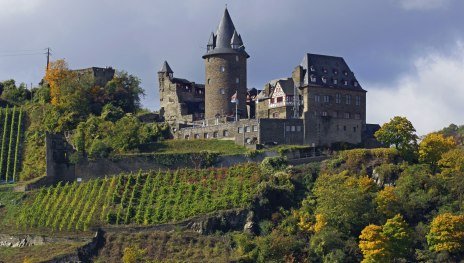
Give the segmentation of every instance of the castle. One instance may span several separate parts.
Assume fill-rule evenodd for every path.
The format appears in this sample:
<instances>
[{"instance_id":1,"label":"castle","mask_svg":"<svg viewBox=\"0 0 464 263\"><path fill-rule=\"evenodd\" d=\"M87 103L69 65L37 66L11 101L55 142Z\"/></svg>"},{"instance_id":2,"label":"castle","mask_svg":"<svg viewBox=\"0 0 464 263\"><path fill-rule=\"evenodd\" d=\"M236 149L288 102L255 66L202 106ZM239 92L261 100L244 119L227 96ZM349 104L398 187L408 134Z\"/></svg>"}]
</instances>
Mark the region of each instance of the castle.
<instances>
[{"instance_id":1,"label":"castle","mask_svg":"<svg viewBox=\"0 0 464 263\"><path fill-rule=\"evenodd\" d=\"M203 56L206 74L205 84L199 84L183 79L174 77L174 72L166 61L158 73L160 97L161 115L174 127L173 131L176 139L225 139L234 140L238 144L252 146L259 144L288 144L309 145L315 147L329 147L338 143L346 143L357 145L368 142L379 125L366 124L366 93L343 58L323 55L305 54L300 64L293 69L292 76L273 80L264 85L263 90L247 89L247 60L250 56L246 51L241 35L237 31L226 7L216 32L212 33L207 44L207 50Z\"/></svg>"}]
</instances>

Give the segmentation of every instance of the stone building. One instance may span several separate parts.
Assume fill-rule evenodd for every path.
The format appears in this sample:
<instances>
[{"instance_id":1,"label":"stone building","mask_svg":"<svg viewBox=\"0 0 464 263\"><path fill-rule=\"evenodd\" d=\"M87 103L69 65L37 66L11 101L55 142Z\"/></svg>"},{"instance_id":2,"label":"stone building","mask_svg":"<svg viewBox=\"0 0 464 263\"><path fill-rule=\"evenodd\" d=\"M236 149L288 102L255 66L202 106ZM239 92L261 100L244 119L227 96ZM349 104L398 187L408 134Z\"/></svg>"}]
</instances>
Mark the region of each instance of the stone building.
<instances>
[{"instance_id":1,"label":"stone building","mask_svg":"<svg viewBox=\"0 0 464 263\"><path fill-rule=\"evenodd\" d=\"M113 79L115 74L115 70L111 67L102 68L100 67L91 67L89 68L73 70L72 71L77 73L78 76L89 76L92 78L93 82L96 86L104 87L107 83Z\"/></svg>"},{"instance_id":2,"label":"stone building","mask_svg":"<svg viewBox=\"0 0 464 263\"><path fill-rule=\"evenodd\" d=\"M158 73L160 101L160 113L168 123L172 123L176 122L181 123L190 123L204 118L205 103L205 88L203 84L197 84L188 80L179 78L174 78L174 73L168 63L165 61L162 67Z\"/></svg>"},{"instance_id":3,"label":"stone building","mask_svg":"<svg viewBox=\"0 0 464 263\"><path fill-rule=\"evenodd\" d=\"M173 78L173 73L166 61L158 74L160 85L161 112L166 120L185 124L174 131L176 139L220 139L233 140L239 144L246 145L269 144L302 144L317 147L330 147L338 143L347 143L358 145L371 139L373 129L379 125L366 125L366 93L343 58L339 57L313 54L305 54L300 64L294 68L291 77L273 80L267 83L261 91L254 89L247 90L247 60L249 56L245 50L241 36L237 32L226 8L216 33L212 33L204 56L206 77L204 86L185 80ZM233 102L237 98L238 105ZM234 118L237 113L238 119Z\"/></svg>"}]
</instances>

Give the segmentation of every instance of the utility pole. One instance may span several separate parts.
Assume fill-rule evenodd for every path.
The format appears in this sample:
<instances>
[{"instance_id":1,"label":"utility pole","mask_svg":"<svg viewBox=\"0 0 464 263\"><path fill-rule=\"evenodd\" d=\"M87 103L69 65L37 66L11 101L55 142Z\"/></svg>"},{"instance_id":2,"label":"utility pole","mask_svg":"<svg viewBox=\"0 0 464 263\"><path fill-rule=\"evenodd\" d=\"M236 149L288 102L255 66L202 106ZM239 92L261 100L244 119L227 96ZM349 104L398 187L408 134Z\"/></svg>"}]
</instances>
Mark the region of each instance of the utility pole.
<instances>
[{"instance_id":1,"label":"utility pole","mask_svg":"<svg viewBox=\"0 0 464 263\"><path fill-rule=\"evenodd\" d=\"M49 65L51 53L50 54L51 49L49 47L45 49L47 50L45 54L47 55L47 59L46 70L47 70L49 69Z\"/></svg>"}]
</instances>

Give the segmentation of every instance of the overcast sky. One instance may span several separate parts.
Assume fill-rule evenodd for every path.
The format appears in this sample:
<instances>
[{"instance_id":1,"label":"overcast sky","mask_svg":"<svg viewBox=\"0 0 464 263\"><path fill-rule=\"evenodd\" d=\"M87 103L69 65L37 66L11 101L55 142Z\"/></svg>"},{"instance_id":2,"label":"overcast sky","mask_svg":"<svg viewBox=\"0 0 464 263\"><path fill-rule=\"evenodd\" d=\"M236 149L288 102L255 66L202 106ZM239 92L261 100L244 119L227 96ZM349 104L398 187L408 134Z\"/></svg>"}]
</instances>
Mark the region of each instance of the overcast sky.
<instances>
[{"instance_id":1,"label":"overcast sky","mask_svg":"<svg viewBox=\"0 0 464 263\"><path fill-rule=\"evenodd\" d=\"M454 0L238 0L231 1L205 0L132 0L0 0L0 80L12 79L21 82L37 84L43 75L45 64L44 48L52 47L52 60L64 58L73 69L95 66L111 66L140 77L146 93L142 106L155 110L159 107L157 72L165 59L169 62L176 76L204 84L204 66L202 58L211 31L215 31L227 2L229 11L251 57L248 62L248 87L260 88L269 80L290 75L292 70L307 52L344 57L363 87L368 91L367 119L369 123L383 123L396 115L407 116L421 135L439 129L451 123L464 124L464 0Z\"/></svg>"}]
</instances>

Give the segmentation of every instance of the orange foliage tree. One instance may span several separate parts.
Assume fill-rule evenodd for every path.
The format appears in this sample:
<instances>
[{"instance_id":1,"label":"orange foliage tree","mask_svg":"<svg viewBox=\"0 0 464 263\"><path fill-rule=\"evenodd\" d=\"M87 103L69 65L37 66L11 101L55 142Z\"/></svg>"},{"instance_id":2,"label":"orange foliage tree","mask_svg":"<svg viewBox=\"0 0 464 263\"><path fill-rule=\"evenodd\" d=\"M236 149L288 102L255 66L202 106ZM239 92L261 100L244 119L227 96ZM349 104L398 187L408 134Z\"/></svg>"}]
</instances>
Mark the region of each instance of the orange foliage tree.
<instances>
[{"instance_id":1,"label":"orange foliage tree","mask_svg":"<svg viewBox=\"0 0 464 263\"><path fill-rule=\"evenodd\" d=\"M60 59L55 61L50 62L49 67L46 71L45 78L46 82L50 85L50 91L51 101L52 105L58 105L60 101L61 97L61 88L64 83L74 77L74 73L70 70L69 71L68 65L64 59Z\"/></svg>"}]
</instances>

